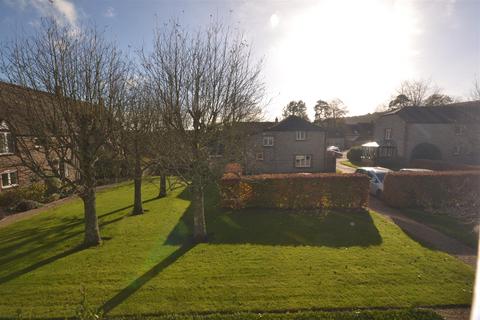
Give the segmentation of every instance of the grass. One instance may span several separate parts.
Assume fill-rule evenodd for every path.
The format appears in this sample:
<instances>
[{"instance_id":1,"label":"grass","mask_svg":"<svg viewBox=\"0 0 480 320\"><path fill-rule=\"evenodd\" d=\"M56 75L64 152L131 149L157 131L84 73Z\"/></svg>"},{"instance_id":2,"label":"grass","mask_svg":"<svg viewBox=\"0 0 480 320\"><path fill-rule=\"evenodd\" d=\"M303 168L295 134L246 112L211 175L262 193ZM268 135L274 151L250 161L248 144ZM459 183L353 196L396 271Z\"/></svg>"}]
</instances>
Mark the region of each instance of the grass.
<instances>
[{"instance_id":1,"label":"grass","mask_svg":"<svg viewBox=\"0 0 480 320\"><path fill-rule=\"evenodd\" d=\"M478 244L478 233L474 231L475 224L467 224L451 216L444 214L436 214L430 213L417 209L409 209L402 212L409 217L447 235L473 248L477 248Z\"/></svg>"},{"instance_id":2,"label":"grass","mask_svg":"<svg viewBox=\"0 0 480 320\"><path fill-rule=\"evenodd\" d=\"M191 215L189 193L181 189L171 192L166 199L154 199L158 190L156 182L144 185L145 215L130 216L133 185L127 184L98 193L97 204L104 244L100 247L82 250L77 247L83 239L82 205L80 201L74 201L31 218L0 229L0 317L15 316L20 308L25 316L46 317L72 316L81 298L81 287L85 288L91 304L114 316L139 314L218 313L290 311L366 307L412 307L422 305L446 305L471 304L474 271L471 267L446 254L428 249L411 239L390 221L373 212L312 214L271 210L247 210L236 212L218 209L213 191L207 196L206 209L210 243L192 245L189 241Z\"/></svg>"},{"instance_id":3,"label":"grass","mask_svg":"<svg viewBox=\"0 0 480 320\"><path fill-rule=\"evenodd\" d=\"M359 167L358 165L354 164L351 162L347 160L339 162L343 165L356 169Z\"/></svg>"},{"instance_id":4,"label":"grass","mask_svg":"<svg viewBox=\"0 0 480 320\"><path fill-rule=\"evenodd\" d=\"M141 320L378 320L439 320L444 319L433 311L425 310L411 310L386 310L337 312L306 311L283 313L244 313L222 314L198 315L174 315L127 318L131 320L143 319Z\"/></svg>"}]
</instances>

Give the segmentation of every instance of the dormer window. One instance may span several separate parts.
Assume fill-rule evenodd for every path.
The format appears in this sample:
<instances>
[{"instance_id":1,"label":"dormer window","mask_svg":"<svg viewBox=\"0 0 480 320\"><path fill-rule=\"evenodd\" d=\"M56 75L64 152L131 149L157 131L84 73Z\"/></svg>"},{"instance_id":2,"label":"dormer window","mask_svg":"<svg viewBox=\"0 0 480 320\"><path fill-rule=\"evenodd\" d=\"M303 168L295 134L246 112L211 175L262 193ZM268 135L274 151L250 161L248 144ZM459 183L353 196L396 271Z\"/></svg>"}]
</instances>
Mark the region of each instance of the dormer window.
<instances>
[{"instance_id":1,"label":"dormer window","mask_svg":"<svg viewBox=\"0 0 480 320\"><path fill-rule=\"evenodd\" d=\"M274 144L274 137L272 136L264 136L263 139L263 146L273 146Z\"/></svg>"},{"instance_id":2,"label":"dormer window","mask_svg":"<svg viewBox=\"0 0 480 320\"><path fill-rule=\"evenodd\" d=\"M0 155L5 154L10 154L14 153L14 143L13 138L6 123L3 120L0 124Z\"/></svg>"},{"instance_id":3,"label":"dormer window","mask_svg":"<svg viewBox=\"0 0 480 320\"><path fill-rule=\"evenodd\" d=\"M306 131L296 131L296 139L297 141L306 140Z\"/></svg>"}]
</instances>

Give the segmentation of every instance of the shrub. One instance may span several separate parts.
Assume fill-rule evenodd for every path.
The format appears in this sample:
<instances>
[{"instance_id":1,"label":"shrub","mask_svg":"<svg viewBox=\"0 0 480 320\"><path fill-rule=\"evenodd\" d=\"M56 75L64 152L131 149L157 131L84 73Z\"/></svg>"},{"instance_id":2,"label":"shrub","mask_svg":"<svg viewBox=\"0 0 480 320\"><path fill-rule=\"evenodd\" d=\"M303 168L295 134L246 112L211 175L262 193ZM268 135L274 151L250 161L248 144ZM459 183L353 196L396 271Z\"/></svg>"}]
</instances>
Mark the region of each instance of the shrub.
<instances>
[{"instance_id":1,"label":"shrub","mask_svg":"<svg viewBox=\"0 0 480 320\"><path fill-rule=\"evenodd\" d=\"M480 171L446 171L442 172L401 172L389 173L385 176L383 197L385 202L392 206L401 208L410 207L433 209L439 209L443 211L451 209L459 214L463 214L467 215L472 214L477 215L480 208Z\"/></svg>"},{"instance_id":2,"label":"shrub","mask_svg":"<svg viewBox=\"0 0 480 320\"><path fill-rule=\"evenodd\" d=\"M242 173L242 166L238 163L228 163L225 167L224 173L232 173L240 176Z\"/></svg>"},{"instance_id":3,"label":"shrub","mask_svg":"<svg viewBox=\"0 0 480 320\"><path fill-rule=\"evenodd\" d=\"M368 203L369 180L367 176L358 174L328 174L324 173L314 174L269 174L250 176L236 176L228 173L221 179L220 186L223 207L242 208L248 207L294 209L331 209L335 208L350 209L358 209L366 207Z\"/></svg>"},{"instance_id":4,"label":"shrub","mask_svg":"<svg viewBox=\"0 0 480 320\"><path fill-rule=\"evenodd\" d=\"M32 200L20 200L12 209L12 211L17 212L22 212L38 208L42 206L42 204L36 201Z\"/></svg>"},{"instance_id":5,"label":"shrub","mask_svg":"<svg viewBox=\"0 0 480 320\"><path fill-rule=\"evenodd\" d=\"M347 153L347 159L352 163L360 163L361 161L362 152L362 148L358 146L354 147L352 147Z\"/></svg>"},{"instance_id":6,"label":"shrub","mask_svg":"<svg viewBox=\"0 0 480 320\"><path fill-rule=\"evenodd\" d=\"M433 170L438 171L471 171L480 170L480 166L467 165L461 164L457 164L439 160L420 159L416 159L411 161L409 166L413 168L420 168Z\"/></svg>"},{"instance_id":7,"label":"shrub","mask_svg":"<svg viewBox=\"0 0 480 320\"><path fill-rule=\"evenodd\" d=\"M5 207L12 206L21 201L22 200L32 200L38 202L43 202L46 191L47 190L45 184L37 182L39 183L32 183L31 185L23 187L14 188L4 191L0 192L0 206Z\"/></svg>"}]
</instances>

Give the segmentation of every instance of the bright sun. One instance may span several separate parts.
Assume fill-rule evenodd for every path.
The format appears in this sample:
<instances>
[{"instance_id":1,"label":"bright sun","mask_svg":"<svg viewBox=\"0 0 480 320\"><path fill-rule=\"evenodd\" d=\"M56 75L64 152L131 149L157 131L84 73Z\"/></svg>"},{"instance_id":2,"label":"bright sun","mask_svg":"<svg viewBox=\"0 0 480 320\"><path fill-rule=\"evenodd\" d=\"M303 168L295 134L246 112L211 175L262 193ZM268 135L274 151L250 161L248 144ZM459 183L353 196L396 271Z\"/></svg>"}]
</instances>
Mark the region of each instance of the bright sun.
<instances>
[{"instance_id":1,"label":"bright sun","mask_svg":"<svg viewBox=\"0 0 480 320\"><path fill-rule=\"evenodd\" d=\"M270 61L267 67L272 69L274 86L281 95L276 103L280 105L294 99L305 99L311 110L316 99L325 99L340 98L349 106L352 113L360 113L374 108L383 101L377 101L379 92L391 93L402 79L408 79L416 76L412 60L417 53L414 49L414 39L420 32L415 11L410 2L395 2L378 0L356 1L341 1L327 0L307 9L288 20L282 19L282 27L278 26L279 19L276 13L269 18L271 27L279 27L282 31L283 35L270 51ZM372 91L375 91L377 98L372 98Z\"/></svg>"}]
</instances>

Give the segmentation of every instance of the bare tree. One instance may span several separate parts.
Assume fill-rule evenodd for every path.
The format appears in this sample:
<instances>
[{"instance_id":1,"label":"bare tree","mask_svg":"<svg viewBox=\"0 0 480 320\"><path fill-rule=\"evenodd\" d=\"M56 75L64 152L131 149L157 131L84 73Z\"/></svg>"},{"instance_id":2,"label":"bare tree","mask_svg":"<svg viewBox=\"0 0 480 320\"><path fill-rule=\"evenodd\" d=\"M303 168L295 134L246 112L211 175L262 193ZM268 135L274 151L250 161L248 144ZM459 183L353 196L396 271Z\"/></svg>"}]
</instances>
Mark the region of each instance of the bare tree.
<instances>
[{"instance_id":1,"label":"bare tree","mask_svg":"<svg viewBox=\"0 0 480 320\"><path fill-rule=\"evenodd\" d=\"M430 106L445 105L443 104L453 103L455 99L443 93L441 89L431 84L431 81L423 80L411 80L409 81L403 81L394 96L388 104L388 109L396 109L406 107Z\"/></svg>"},{"instance_id":2,"label":"bare tree","mask_svg":"<svg viewBox=\"0 0 480 320\"><path fill-rule=\"evenodd\" d=\"M66 26L60 26L52 19L45 19L36 33L32 36L23 36L2 45L1 70L7 81L22 86L6 94L5 98L15 102L10 105L10 122L17 133L27 132L27 135L17 135L17 148L23 164L44 179L58 178L82 198L84 205L85 227L84 245L89 246L101 244L101 240L96 209L96 183L95 170L97 162L102 156L102 151L109 142L117 125L121 106L124 101L125 86L128 81L129 68L119 51L113 43L107 42L97 30L89 28L76 29ZM70 174L66 174L67 168L71 169Z\"/></svg>"},{"instance_id":3,"label":"bare tree","mask_svg":"<svg viewBox=\"0 0 480 320\"><path fill-rule=\"evenodd\" d=\"M473 82L473 87L471 91L471 100L480 100L480 81L478 77L475 77L474 81Z\"/></svg>"},{"instance_id":4,"label":"bare tree","mask_svg":"<svg viewBox=\"0 0 480 320\"><path fill-rule=\"evenodd\" d=\"M407 97L409 102L409 106L423 106L425 100L429 95L436 94L440 93L438 88L433 87L430 81L422 80L413 80L411 81L403 81L400 86L400 87L397 91L398 95L403 95Z\"/></svg>"},{"instance_id":5,"label":"bare tree","mask_svg":"<svg viewBox=\"0 0 480 320\"><path fill-rule=\"evenodd\" d=\"M147 93L143 81L137 79L131 85L129 89L128 101L125 105L122 114L122 125L117 135L120 148L125 159L131 169L131 174L134 181L134 202L132 214L139 214L143 213L142 198L142 178L145 171L156 165L157 153L156 146L159 138L158 129L160 126L160 119L158 110L154 106L154 104L151 98Z\"/></svg>"},{"instance_id":6,"label":"bare tree","mask_svg":"<svg viewBox=\"0 0 480 320\"><path fill-rule=\"evenodd\" d=\"M214 24L194 34L188 34L177 22L172 22L169 28L163 31L157 30L151 54L141 54L145 75L150 85L151 95L157 99L156 105L162 114L163 124L166 131L164 146L170 153L163 159L169 169L174 171L178 177L191 186L194 229L194 240L205 241L207 235L204 211L204 189L212 180L221 164L211 157L212 149L222 145L224 160L228 160L230 151L237 147L234 141L232 133L236 123L256 119L260 114L259 104L263 98L264 86L260 79L261 64L253 64L248 45L242 37L236 36L221 26Z\"/></svg>"}]
</instances>

